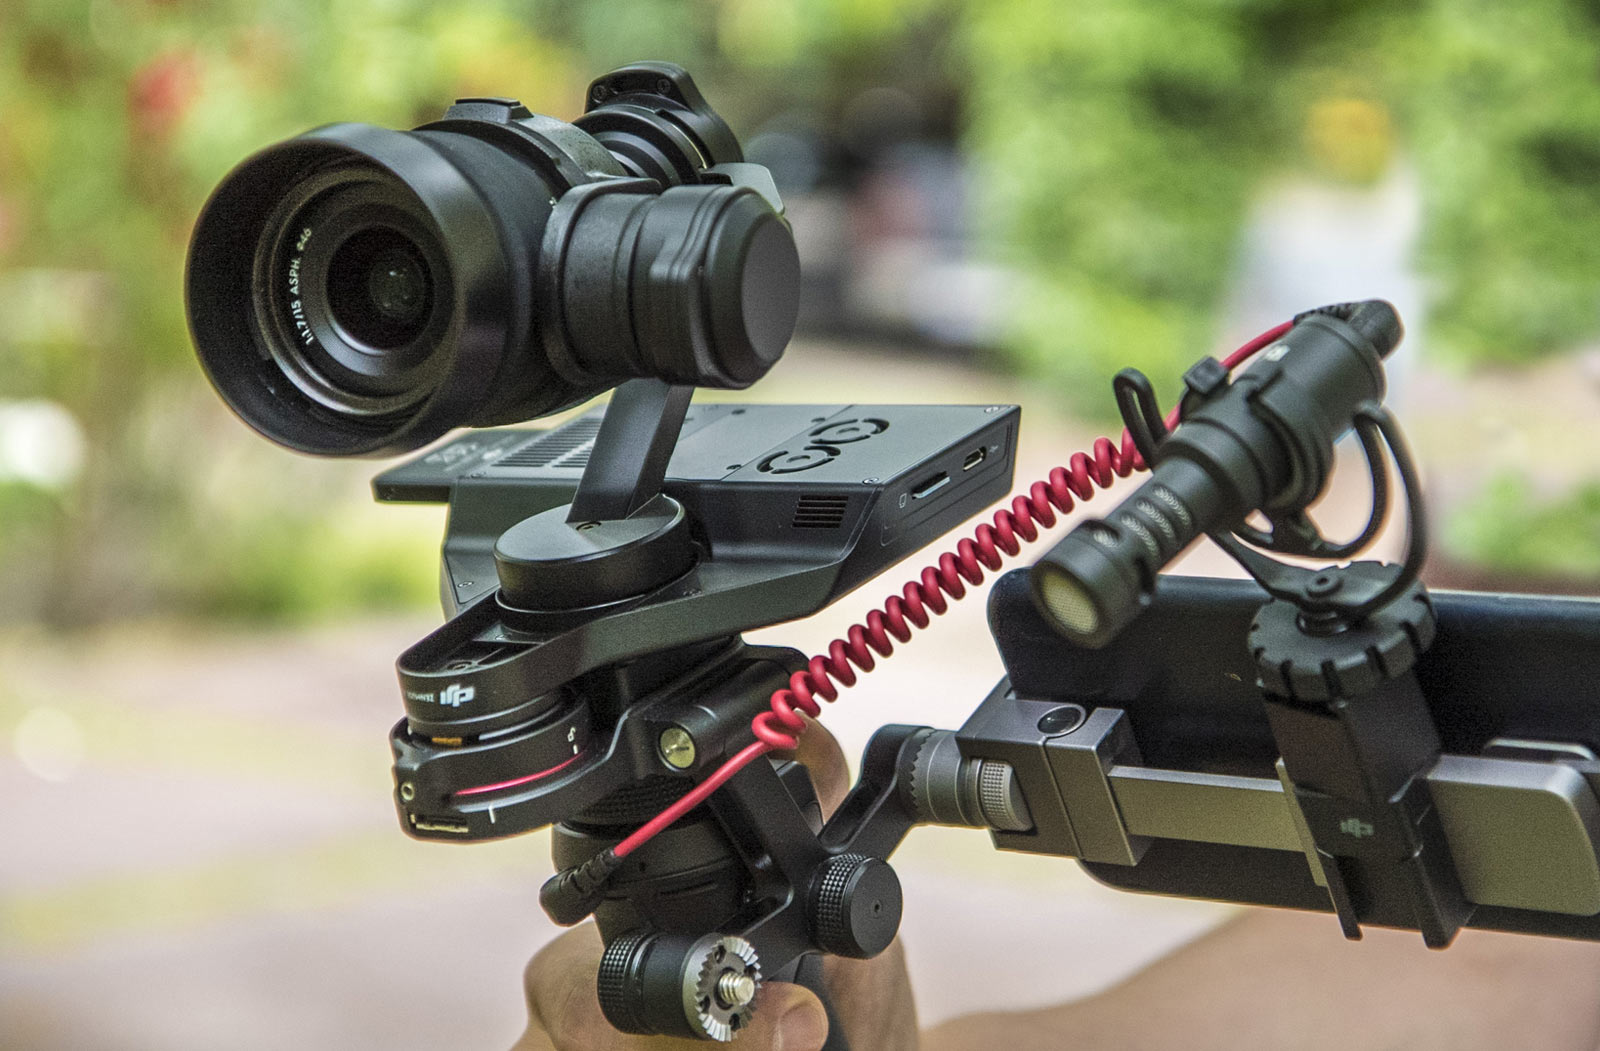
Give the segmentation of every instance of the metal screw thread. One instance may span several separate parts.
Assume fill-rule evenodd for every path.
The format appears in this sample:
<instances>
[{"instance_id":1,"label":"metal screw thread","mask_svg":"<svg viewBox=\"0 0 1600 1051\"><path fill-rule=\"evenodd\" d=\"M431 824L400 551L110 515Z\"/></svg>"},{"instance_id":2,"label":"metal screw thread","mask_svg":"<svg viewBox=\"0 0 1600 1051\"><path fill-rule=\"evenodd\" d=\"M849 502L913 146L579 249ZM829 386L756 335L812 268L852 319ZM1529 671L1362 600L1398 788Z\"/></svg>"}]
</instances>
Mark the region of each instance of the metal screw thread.
<instances>
[{"instance_id":1,"label":"metal screw thread","mask_svg":"<svg viewBox=\"0 0 1600 1051\"><path fill-rule=\"evenodd\" d=\"M748 974L730 970L724 972L717 981L716 994L723 1004L730 1007L738 1007L748 1004L754 999L757 987L754 979Z\"/></svg>"}]
</instances>

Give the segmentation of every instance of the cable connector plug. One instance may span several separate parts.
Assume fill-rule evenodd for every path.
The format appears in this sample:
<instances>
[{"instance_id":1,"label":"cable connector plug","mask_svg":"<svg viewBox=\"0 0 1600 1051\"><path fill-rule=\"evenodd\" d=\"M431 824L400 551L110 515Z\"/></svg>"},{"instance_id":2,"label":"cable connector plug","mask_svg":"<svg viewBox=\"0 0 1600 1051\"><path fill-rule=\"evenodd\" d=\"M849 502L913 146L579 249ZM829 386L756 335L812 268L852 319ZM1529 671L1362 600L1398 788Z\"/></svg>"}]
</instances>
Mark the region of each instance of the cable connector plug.
<instances>
[{"instance_id":1,"label":"cable connector plug","mask_svg":"<svg viewBox=\"0 0 1600 1051\"><path fill-rule=\"evenodd\" d=\"M541 907L553 922L561 926L573 926L592 914L601 902L608 881L623 861L612 849L607 849L580 865L566 869L554 875L542 885L539 894Z\"/></svg>"}]
</instances>

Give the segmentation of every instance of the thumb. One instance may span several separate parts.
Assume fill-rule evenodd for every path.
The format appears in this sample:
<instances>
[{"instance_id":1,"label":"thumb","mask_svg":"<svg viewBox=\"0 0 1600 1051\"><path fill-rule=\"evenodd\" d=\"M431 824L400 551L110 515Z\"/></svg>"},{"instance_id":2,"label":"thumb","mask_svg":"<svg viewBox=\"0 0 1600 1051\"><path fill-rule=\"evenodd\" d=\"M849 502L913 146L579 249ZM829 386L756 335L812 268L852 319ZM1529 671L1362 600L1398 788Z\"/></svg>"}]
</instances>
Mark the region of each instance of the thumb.
<instances>
[{"instance_id":1,"label":"thumb","mask_svg":"<svg viewBox=\"0 0 1600 1051\"><path fill-rule=\"evenodd\" d=\"M755 1009L751 1024L739 1037L744 1046L775 1051L821 1051L828 1035L828 1022L825 1010L819 998L809 990L798 985L781 982L763 983L754 1005Z\"/></svg>"}]
</instances>

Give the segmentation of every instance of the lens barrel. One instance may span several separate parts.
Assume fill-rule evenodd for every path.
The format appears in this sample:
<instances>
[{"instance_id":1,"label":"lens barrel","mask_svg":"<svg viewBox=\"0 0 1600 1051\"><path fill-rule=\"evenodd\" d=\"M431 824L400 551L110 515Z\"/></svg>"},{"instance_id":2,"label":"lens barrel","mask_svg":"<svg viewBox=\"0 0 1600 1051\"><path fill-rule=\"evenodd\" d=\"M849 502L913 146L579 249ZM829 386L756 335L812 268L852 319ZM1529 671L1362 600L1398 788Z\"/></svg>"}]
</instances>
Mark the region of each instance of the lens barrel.
<instances>
[{"instance_id":1,"label":"lens barrel","mask_svg":"<svg viewBox=\"0 0 1600 1051\"><path fill-rule=\"evenodd\" d=\"M590 98L607 97L580 120L596 132L531 113L510 99L461 100L440 121L406 133L357 124L333 124L268 148L243 162L220 184L196 222L185 287L191 331L201 363L224 400L252 427L280 444L308 453L337 456L392 455L427 444L453 427L510 424L556 412L636 376L721 388L748 386L775 364L792 334L798 305L799 260L786 222L762 193L705 174L718 163L739 160L737 143L682 71L664 64L640 64L598 80Z\"/></svg>"}]
</instances>

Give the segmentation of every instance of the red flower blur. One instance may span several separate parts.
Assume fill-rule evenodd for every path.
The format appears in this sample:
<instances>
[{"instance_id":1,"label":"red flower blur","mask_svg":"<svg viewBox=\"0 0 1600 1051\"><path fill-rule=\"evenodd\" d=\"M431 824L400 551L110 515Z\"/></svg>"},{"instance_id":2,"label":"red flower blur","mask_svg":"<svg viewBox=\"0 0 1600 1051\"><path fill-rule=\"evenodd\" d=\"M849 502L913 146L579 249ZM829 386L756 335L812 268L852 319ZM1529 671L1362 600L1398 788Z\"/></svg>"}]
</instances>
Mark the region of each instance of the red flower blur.
<instances>
[{"instance_id":1,"label":"red flower blur","mask_svg":"<svg viewBox=\"0 0 1600 1051\"><path fill-rule=\"evenodd\" d=\"M128 87L128 107L133 130L137 136L162 141L171 136L197 96L199 85L198 63L191 52L171 52L154 58L134 72Z\"/></svg>"}]
</instances>

